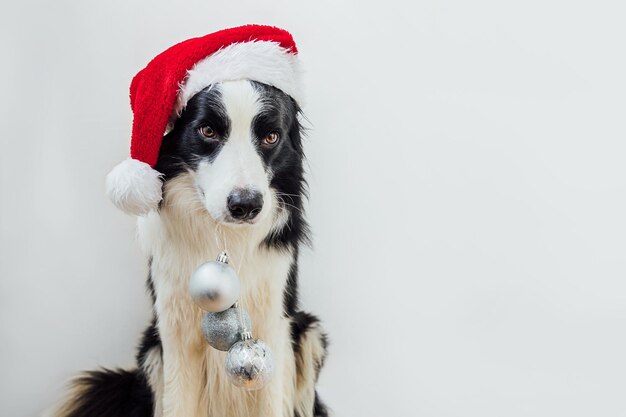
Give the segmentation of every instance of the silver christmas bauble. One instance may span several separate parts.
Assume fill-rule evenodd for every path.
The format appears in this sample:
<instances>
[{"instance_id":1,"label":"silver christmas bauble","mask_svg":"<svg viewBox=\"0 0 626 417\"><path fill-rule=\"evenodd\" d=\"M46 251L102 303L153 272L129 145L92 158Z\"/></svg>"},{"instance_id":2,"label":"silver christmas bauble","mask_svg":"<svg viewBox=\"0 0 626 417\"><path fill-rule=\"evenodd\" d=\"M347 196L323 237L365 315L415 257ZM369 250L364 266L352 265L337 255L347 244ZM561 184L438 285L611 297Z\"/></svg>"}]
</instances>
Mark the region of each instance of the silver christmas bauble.
<instances>
[{"instance_id":1,"label":"silver christmas bauble","mask_svg":"<svg viewBox=\"0 0 626 417\"><path fill-rule=\"evenodd\" d=\"M241 335L244 331L252 329L252 324L249 316L246 311L242 311L243 318L245 325L245 330L241 325L239 313L239 307L231 307L224 311L216 313L206 312L203 317L202 328L203 336L210 345L216 349L223 351L228 351L232 345L241 339Z\"/></svg>"},{"instance_id":2,"label":"silver christmas bauble","mask_svg":"<svg viewBox=\"0 0 626 417\"><path fill-rule=\"evenodd\" d=\"M188 287L190 295L196 304L205 311L214 312L220 312L229 308L236 302L239 297L240 289L240 282L234 269L225 262L217 261L212 261L201 265L191 276Z\"/></svg>"},{"instance_id":3,"label":"silver christmas bauble","mask_svg":"<svg viewBox=\"0 0 626 417\"><path fill-rule=\"evenodd\" d=\"M227 372L231 380L236 386L241 387L247 390L257 390L265 386L270 379L273 371L273 360L271 350L267 344L259 340L248 339L239 341L232 346L228 352L225 363Z\"/></svg>"}]
</instances>

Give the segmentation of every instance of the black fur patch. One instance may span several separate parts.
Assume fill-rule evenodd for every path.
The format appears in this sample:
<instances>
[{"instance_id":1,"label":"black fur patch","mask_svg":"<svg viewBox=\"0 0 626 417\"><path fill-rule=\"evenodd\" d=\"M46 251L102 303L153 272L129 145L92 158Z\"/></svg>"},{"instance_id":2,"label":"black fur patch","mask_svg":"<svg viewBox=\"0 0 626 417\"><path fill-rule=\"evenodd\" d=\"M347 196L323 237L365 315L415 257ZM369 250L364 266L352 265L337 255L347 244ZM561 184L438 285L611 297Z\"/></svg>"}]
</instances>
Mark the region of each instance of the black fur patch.
<instances>
[{"instance_id":1,"label":"black fur patch","mask_svg":"<svg viewBox=\"0 0 626 417\"><path fill-rule=\"evenodd\" d=\"M146 283L146 288L147 290L153 305L155 304L156 300L156 295L154 285L152 278L151 268L152 264L152 257L150 257L148 261L148 275Z\"/></svg>"},{"instance_id":2,"label":"black fur patch","mask_svg":"<svg viewBox=\"0 0 626 417\"><path fill-rule=\"evenodd\" d=\"M317 392L315 393L314 408L314 417L328 417L329 415L328 410L326 406L321 400Z\"/></svg>"},{"instance_id":3,"label":"black fur patch","mask_svg":"<svg viewBox=\"0 0 626 417\"><path fill-rule=\"evenodd\" d=\"M68 410L63 417L153 417L153 395L142 373L136 369L132 371L103 369L98 371L91 371L78 378L74 383L78 390L76 398L68 400Z\"/></svg>"},{"instance_id":4,"label":"black fur patch","mask_svg":"<svg viewBox=\"0 0 626 417\"><path fill-rule=\"evenodd\" d=\"M283 298L284 312L285 316L290 317L296 314L299 307L298 286L298 266L299 250L296 245L293 250L293 259L289 269L287 281Z\"/></svg>"},{"instance_id":5,"label":"black fur patch","mask_svg":"<svg viewBox=\"0 0 626 417\"><path fill-rule=\"evenodd\" d=\"M204 126L210 125L220 138L226 139L230 133L230 121L227 116L221 97L219 86L214 87L209 86L191 98L170 132L163 137L158 159L155 169L164 175L164 182L189 169L194 170L202 159L214 159L221 148L222 141L216 140L207 140L200 134L199 129Z\"/></svg>"},{"instance_id":6,"label":"black fur patch","mask_svg":"<svg viewBox=\"0 0 626 417\"><path fill-rule=\"evenodd\" d=\"M313 325L319 322L319 319L312 314L301 311L294 313L291 317L291 333L293 349L296 354L300 352L300 341L302 337L311 327Z\"/></svg>"},{"instance_id":7,"label":"black fur patch","mask_svg":"<svg viewBox=\"0 0 626 417\"><path fill-rule=\"evenodd\" d=\"M270 234L264 241L265 246L281 248L294 247L301 243L310 244L309 229L303 214L303 203L307 195L307 185L304 175L303 164L305 160L302 139L304 129L299 119L301 110L295 101L289 96L277 88L257 82L251 82L262 97L263 111L253 120L253 130L257 138L261 138L273 131L278 132L284 139L280 141L277 147L268 152L260 149L260 153L265 165L270 169L273 175L269 186L277 192L280 206L289 213L287 224L280 230Z\"/></svg>"},{"instance_id":8,"label":"black fur patch","mask_svg":"<svg viewBox=\"0 0 626 417\"><path fill-rule=\"evenodd\" d=\"M147 355L153 348L158 348L162 353L162 348L160 336L156 320L156 317L153 317L152 322L144 332L141 339L137 353L136 358L138 366L142 369L144 368L145 362Z\"/></svg>"}]
</instances>

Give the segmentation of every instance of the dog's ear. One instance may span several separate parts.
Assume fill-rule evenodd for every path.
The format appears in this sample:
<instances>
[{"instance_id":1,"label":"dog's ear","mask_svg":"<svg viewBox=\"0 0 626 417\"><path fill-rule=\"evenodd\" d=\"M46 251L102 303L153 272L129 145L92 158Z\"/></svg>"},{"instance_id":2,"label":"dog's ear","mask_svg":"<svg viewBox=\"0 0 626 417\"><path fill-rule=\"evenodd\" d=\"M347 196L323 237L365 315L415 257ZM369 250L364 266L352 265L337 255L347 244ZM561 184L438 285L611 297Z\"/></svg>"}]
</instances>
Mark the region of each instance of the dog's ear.
<instances>
[{"instance_id":1,"label":"dog's ear","mask_svg":"<svg viewBox=\"0 0 626 417\"><path fill-rule=\"evenodd\" d=\"M304 152L302 143L302 139L307 136L307 133L311 124L304 114L302 110L295 101L290 97L292 101L293 105L293 120L292 124L289 129L289 135L293 145L298 152L302 154Z\"/></svg>"}]
</instances>

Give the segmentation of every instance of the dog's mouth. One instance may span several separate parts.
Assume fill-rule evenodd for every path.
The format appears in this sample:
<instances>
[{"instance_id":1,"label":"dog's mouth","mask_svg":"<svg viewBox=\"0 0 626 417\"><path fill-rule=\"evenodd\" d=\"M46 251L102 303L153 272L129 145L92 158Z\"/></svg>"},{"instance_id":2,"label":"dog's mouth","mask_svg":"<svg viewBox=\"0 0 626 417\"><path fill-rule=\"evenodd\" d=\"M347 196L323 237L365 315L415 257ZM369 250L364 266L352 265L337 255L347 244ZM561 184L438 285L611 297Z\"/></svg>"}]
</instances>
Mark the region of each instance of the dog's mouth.
<instances>
[{"instance_id":1,"label":"dog's mouth","mask_svg":"<svg viewBox=\"0 0 626 417\"><path fill-rule=\"evenodd\" d=\"M240 227L253 226L257 224L261 220L260 215L248 218L238 218L233 216L229 213L228 209L218 210L212 210L207 204L203 204L204 208L209 216L218 224L230 227Z\"/></svg>"},{"instance_id":2,"label":"dog's mouth","mask_svg":"<svg viewBox=\"0 0 626 417\"><path fill-rule=\"evenodd\" d=\"M240 226L250 226L254 225L258 222L258 218L251 219L247 220L238 219L233 217L229 215L224 215L220 219L216 219L217 222L224 225L239 227Z\"/></svg>"}]
</instances>

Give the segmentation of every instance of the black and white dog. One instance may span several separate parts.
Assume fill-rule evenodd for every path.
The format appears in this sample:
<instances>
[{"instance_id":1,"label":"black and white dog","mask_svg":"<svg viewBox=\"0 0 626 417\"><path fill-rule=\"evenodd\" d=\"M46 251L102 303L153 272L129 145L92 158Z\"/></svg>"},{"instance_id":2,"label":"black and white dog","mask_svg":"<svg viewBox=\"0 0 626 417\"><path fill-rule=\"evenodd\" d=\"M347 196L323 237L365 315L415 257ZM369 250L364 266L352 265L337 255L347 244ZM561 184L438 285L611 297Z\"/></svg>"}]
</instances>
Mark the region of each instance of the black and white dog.
<instances>
[{"instance_id":1,"label":"black and white dog","mask_svg":"<svg viewBox=\"0 0 626 417\"><path fill-rule=\"evenodd\" d=\"M140 242L149 259L148 289L153 303L154 319L143 335L137 356L137 369L92 371L78 378L57 417L294 417L328 416L327 410L316 394L315 384L326 354L327 339L316 317L300 310L298 302L298 246L308 243L307 225L302 212L306 186L303 171L302 131L297 103L281 90L258 82L239 80L212 84L190 99L171 131L163 139L156 168L163 176L163 197L158 210L138 219ZM254 323L254 335L271 346L275 360L274 374L268 385L259 391L247 392L230 384L224 368L224 353L210 347L201 335L201 311L190 298L187 288L189 277L200 264L214 258L225 246L233 264L239 271L242 284L241 300Z\"/></svg>"}]
</instances>

